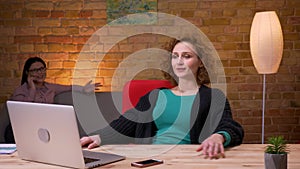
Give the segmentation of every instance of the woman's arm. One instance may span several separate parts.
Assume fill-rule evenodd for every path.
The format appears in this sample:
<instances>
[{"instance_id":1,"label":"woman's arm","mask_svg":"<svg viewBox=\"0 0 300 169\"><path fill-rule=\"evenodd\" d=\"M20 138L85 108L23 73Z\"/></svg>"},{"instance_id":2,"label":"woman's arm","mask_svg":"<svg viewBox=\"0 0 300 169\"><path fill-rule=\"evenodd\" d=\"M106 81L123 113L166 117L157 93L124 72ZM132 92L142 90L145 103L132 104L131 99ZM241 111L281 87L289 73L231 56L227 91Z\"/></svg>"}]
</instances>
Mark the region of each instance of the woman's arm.
<instances>
[{"instance_id":1,"label":"woman's arm","mask_svg":"<svg viewBox=\"0 0 300 169\"><path fill-rule=\"evenodd\" d=\"M79 92L90 93L96 91L94 90L99 90L99 87L102 85L99 83L92 83L92 80L91 80L83 86L79 85L66 85L56 84L52 84L52 88L55 90L55 94L57 95L61 93L74 90L74 91Z\"/></svg>"},{"instance_id":2,"label":"woman's arm","mask_svg":"<svg viewBox=\"0 0 300 169\"><path fill-rule=\"evenodd\" d=\"M241 144L243 140L244 135L244 131L242 127L237 121L233 120L232 115L231 109L228 100L226 100L224 111L221 119L214 133L223 132L223 131L227 132L230 136L230 141L228 145L229 146L235 146Z\"/></svg>"},{"instance_id":3,"label":"woman's arm","mask_svg":"<svg viewBox=\"0 0 300 169\"><path fill-rule=\"evenodd\" d=\"M99 142L98 146L104 144L115 144L134 143L136 138L139 138L144 136L144 130L140 130L140 126L144 126L144 124L148 124L147 121L142 121L150 115L152 118L151 114L152 113L148 114L150 110L151 105L149 100L150 96L150 92L140 99L136 107L127 111L117 119L113 121L106 127L102 129L95 131L89 135L93 135L89 137L83 137L81 141L82 145L87 145L90 147L94 147L95 145L94 143L98 143Z\"/></svg>"},{"instance_id":4,"label":"woman's arm","mask_svg":"<svg viewBox=\"0 0 300 169\"><path fill-rule=\"evenodd\" d=\"M206 96L212 96L209 110L210 117L206 118L206 122L210 122L208 126L215 126L215 128L211 135L204 139L201 144L197 149L197 151L202 151L205 157L216 158L225 157L224 150L224 146L233 146L241 144L243 139L244 133L242 126L240 124L233 120L230 105L227 99L223 93L219 90L212 89L212 94ZM207 128L201 131L205 133L209 131ZM204 97L203 94L202 92L202 97Z\"/></svg>"}]
</instances>

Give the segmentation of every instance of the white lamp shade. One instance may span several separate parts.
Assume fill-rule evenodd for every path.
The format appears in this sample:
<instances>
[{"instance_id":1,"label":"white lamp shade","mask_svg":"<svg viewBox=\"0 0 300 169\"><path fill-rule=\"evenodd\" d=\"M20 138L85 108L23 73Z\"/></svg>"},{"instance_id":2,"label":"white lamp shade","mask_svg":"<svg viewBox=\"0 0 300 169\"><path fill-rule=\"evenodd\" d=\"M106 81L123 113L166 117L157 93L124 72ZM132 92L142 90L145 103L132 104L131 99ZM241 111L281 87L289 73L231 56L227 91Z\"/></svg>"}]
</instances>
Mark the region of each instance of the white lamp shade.
<instances>
[{"instance_id":1,"label":"white lamp shade","mask_svg":"<svg viewBox=\"0 0 300 169\"><path fill-rule=\"evenodd\" d=\"M251 28L250 35L250 49L253 62L255 67L259 74L271 74L277 72L282 58L283 48L283 38L281 26L278 17L274 11L268 11L266 12L257 12L254 17Z\"/></svg>"}]
</instances>

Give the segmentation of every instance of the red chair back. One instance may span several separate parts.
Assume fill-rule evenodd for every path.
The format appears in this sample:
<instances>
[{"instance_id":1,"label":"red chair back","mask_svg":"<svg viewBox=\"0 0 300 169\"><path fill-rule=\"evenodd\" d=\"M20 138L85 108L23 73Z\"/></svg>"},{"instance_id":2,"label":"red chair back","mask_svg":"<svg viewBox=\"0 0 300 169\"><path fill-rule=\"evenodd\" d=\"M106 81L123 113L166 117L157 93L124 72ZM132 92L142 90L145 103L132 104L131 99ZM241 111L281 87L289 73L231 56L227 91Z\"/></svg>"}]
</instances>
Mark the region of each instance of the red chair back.
<instances>
[{"instance_id":1,"label":"red chair back","mask_svg":"<svg viewBox=\"0 0 300 169\"><path fill-rule=\"evenodd\" d=\"M169 80L132 80L130 81L129 81L125 84L123 89L122 104L122 111L123 113L130 109L135 107L138 102L140 98L149 92L154 89L163 87L167 88L171 88L173 87Z\"/></svg>"}]
</instances>

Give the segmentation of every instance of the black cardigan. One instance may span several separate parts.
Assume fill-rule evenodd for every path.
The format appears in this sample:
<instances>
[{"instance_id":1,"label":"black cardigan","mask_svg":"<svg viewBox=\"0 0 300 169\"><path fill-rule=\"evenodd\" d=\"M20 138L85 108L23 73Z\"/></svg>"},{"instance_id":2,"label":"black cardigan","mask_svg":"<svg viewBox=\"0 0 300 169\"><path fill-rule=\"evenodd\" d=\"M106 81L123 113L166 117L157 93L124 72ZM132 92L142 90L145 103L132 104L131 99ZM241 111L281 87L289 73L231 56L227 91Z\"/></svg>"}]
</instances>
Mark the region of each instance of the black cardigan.
<instances>
[{"instance_id":1,"label":"black cardigan","mask_svg":"<svg viewBox=\"0 0 300 169\"><path fill-rule=\"evenodd\" d=\"M219 89L212 89L206 86L202 85L199 89L192 106L190 127L191 126L190 134L191 144L198 144L211 135L219 131L225 131L229 133L231 137L231 140L228 146L233 146L241 144L244 136L244 132L242 127L240 124L233 120L229 103L224 94ZM159 89L156 89L141 97L136 107L127 111L117 119L111 122L110 125L91 134L99 134L101 139L101 144L117 144L128 143L151 144L153 136L156 134L157 128L152 118L152 113L157 100Z\"/></svg>"}]
</instances>

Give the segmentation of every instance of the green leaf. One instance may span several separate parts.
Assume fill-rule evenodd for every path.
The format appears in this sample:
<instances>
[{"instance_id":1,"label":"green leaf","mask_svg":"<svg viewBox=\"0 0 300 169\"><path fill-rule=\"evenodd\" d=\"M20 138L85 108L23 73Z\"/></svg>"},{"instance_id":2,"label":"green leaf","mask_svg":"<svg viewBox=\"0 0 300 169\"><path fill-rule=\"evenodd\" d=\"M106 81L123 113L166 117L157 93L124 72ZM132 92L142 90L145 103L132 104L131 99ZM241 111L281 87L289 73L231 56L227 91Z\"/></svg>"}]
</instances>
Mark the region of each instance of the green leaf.
<instances>
[{"instance_id":1,"label":"green leaf","mask_svg":"<svg viewBox=\"0 0 300 169\"><path fill-rule=\"evenodd\" d=\"M268 144L265 151L266 153L275 154L284 154L288 153L287 144L286 146L286 141L283 136L273 136L268 139L268 143L269 145Z\"/></svg>"}]
</instances>

